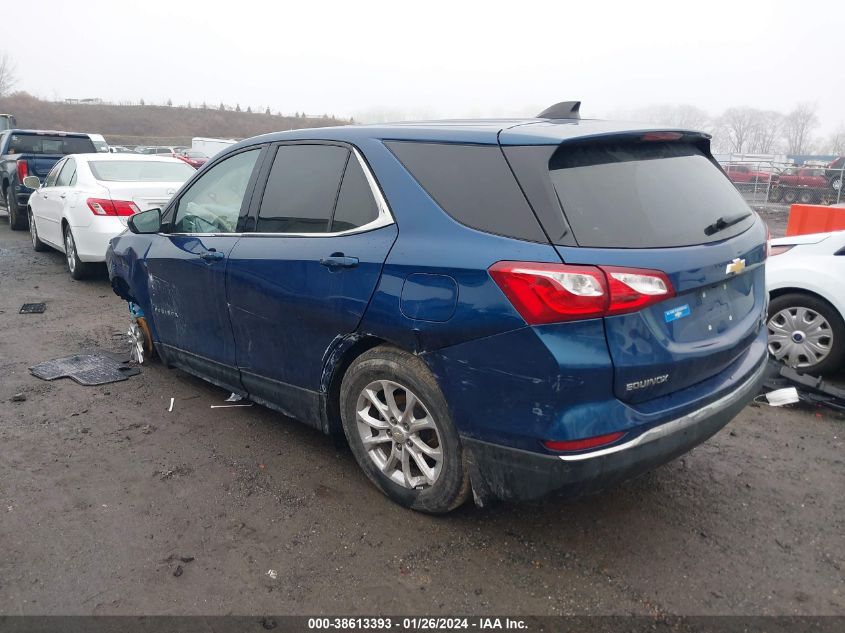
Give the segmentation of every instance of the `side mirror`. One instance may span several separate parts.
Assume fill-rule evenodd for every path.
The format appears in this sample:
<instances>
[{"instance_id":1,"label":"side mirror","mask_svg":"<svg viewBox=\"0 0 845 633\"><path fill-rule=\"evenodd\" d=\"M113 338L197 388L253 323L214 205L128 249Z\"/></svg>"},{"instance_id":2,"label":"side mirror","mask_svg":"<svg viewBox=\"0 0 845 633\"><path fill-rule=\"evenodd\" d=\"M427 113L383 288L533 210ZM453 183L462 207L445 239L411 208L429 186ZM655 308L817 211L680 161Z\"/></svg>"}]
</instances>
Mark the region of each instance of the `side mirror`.
<instances>
[{"instance_id":1,"label":"side mirror","mask_svg":"<svg viewBox=\"0 0 845 633\"><path fill-rule=\"evenodd\" d=\"M36 176L31 175L27 176L23 179L23 185L28 188L32 189L36 189L40 188L41 184L40 179Z\"/></svg>"},{"instance_id":2,"label":"side mirror","mask_svg":"<svg viewBox=\"0 0 845 633\"><path fill-rule=\"evenodd\" d=\"M128 219L127 225L131 233L140 234L154 234L160 232L161 228L161 209L156 208L135 214Z\"/></svg>"}]
</instances>

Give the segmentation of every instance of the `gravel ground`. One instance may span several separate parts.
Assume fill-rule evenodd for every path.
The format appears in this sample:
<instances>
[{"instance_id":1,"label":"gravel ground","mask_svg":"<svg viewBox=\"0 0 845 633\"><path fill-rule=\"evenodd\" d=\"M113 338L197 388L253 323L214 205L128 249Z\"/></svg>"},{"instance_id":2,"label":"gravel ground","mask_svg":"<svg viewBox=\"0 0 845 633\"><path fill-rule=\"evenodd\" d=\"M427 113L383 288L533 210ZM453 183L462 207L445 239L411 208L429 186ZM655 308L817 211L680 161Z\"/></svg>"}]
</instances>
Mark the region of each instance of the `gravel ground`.
<instances>
[{"instance_id":1,"label":"gravel ground","mask_svg":"<svg viewBox=\"0 0 845 633\"><path fill-rule=\"evenodd\" d=\"M685 457L600 496L575 502L499 506L481 511L470 505L445 518L424 516L396 507L367 483L348 450L337 449L329 438L261 407L211 410L229 394L180 372L153 363L125 382L86 388L65 379L44 383L27 371L34 363L85 350L125 350L126 307L110 290L107 279L75 283L67 275L61 253L33 253L26 233L12 233L0 216L0 614L253 614L257 613L436 614L845 614L843 417L827 411L749 406L723 431ZM18 315L22 303L46 301L44 315ZM10 401L19 392L26 401Z\"/></svg>"}]
</instances>

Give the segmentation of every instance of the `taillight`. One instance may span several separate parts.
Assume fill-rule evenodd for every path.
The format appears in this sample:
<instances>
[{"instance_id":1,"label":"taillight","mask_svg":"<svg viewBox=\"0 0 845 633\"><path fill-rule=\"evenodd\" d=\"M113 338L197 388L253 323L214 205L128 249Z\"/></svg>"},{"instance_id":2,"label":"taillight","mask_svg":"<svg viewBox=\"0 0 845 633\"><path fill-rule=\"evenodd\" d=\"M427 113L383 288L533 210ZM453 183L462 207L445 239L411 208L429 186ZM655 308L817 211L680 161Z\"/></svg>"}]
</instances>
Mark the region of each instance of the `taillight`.
<instances>
[{"instance_id":1,"label":"taillight","mask_svg":"<svg viewBox=\"0 0 845 633\"><path fill-rule=\"evenodd\" d=\"M635 311L673 296L674 292L667 276L660 271L612 267L580 266L523 262L504 262L495 263L489 270L490 275L526 322L531 325L595 318Z\"/></svg>"},{"instance_id":2,"label":"taillight","mask_svg":"<svg viewBox=\"0 0 845 633\"><path fill-rule=\"evenodd\" d=\"M769 243L769 249L768 256L770 257L775 256L786 253L794 247L794 245L783 245L773 246Z\"/></svg>"},{"instance_id":3,"label":"taillight","mask_svg":"<svg viewBox=\"0 0 845 633\"><path fill-rule=\"evenodd\" d=\"M636 311L654 303L667 299L674 295L671 283L665 273L659 271L611 267L601 267L607 276L610 293L610 301L607 311L607 315Z\"/></svg>"},{"instance_id":4,"label":"taillight","mask_svg":"<svg viewBox=\"0 0 845 633\"><path fill-rule=\"evenodd\" d=\"M140 211L133 201L89 198L86 203L93 214L100 216L130 216Z\"/></svg>"},{"instance_id":5,"label":"taillight","mask_svg":"<svg viewBox=\"0 0 845 633\"><path fill-rule=\"evenodd\" d=\"M615 432L613 433L576 440L560 441L547 441L543 442L544 446L550 450L562 452L569 452L586 450L608 445L615 442L626 434L623 432Z\"/></svg>"},{"instance_id":6,"label":"taillight","mask_svg":"<svg viewBox=\"0 0 845 633\"><path fill-rule=\"evenodd\" d=\"M24 178L28 177L28 164L26 160L18 160L16 164L18 178L18 182L22 184Z\"/></svg>"}]
</instances>

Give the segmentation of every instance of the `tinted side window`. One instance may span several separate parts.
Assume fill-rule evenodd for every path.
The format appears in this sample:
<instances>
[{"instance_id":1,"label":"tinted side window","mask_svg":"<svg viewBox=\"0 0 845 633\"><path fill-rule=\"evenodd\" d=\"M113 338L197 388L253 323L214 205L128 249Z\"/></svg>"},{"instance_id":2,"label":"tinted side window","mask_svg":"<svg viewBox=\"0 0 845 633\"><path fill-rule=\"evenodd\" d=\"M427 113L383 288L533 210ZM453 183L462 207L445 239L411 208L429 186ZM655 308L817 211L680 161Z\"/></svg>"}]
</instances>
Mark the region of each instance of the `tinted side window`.
<instances>
[{"instance_id":1,"label":"tinted side window","mask_svg":"<svg viewBox=\"0 0 845 633\"><path fill-rule=\"evenodd\" d=\"M287 145L279 147L270 173L259 211L256 232L296 233L324 233L328 231L337 196L342 174L350 151L340 146L316 145Z\"/></svg>"},{"instance_id":2,"label":"tinted side window","mask_svg":"<svg viewBox=\"0 0 845 633\"><path fill-rule=\"evenodd\" d=\"M498 146L407 142L394 141L385 143L419 183L444 211L463 224L487 232L531 241L546 242L536 219Z\"/></svg>"},{"instance_id":3,"label":"tinted side window","mask_svg":"<svg viewBox=\"0 0 845 633\"><path fill-rule=\"evenodd\" d=\"M172 232L183 233L230 233L235 232L246 190L256 162L261 152L260 147L234 155L217 164L196 181L179 200Z\"/></svg>"},{"instance_id":4,"label":"tinted side window","mask_svg":"<svg viewBox=\"0 0 845 633\"><path fill-rule=\"evenodd\" d=\"M341 186L331 227L331 232L338 232L351 230L372 222L378 218L378 208L368 181L357 157L353 154L349 158Z\"/></svg>"},{"instance_id":5,"label":"tinted side window","mask_svg":"<svg viewBox=\"0 0 845 633\"><path fill-rule=\"evenodd\" d=\"M75 181L76 169L75 160L71 159L67 159L56 181L56 186L69 186Z\"/></svg>"}]
</instances>

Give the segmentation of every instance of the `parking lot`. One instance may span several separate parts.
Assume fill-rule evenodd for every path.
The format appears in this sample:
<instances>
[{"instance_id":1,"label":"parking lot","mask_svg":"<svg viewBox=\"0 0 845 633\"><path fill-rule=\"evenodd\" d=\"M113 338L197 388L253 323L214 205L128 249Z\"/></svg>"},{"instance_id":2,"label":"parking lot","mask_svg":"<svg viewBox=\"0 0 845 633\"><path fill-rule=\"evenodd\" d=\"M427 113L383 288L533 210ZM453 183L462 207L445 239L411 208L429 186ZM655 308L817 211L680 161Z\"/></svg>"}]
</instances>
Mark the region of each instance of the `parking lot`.
<instances>
[{"instance_id":1,"label":"parking lot","mask_svg":"<svg viewBox=\"0 0 845 633\"><path fill-rule=\"evenodd\" d=\"M679 460L600 496L579 501L477 508L470 504L442 519L408 511L391 502L367 482L348 450L336 448L331 439L262 407L210 409L224 401L228 393L155 362L127 381L99 387L83 387L65 379L44 383L27 370L38 362L86 350L126 351L127 306L112 293L105 275L95 281L71 282L60 252L34 253L27 232L11 232L4 216L0 220L0 532L0 610L5 614L199 614L296 613L729 614L844 614L842 535L845 531L845 470L843 466L843 416L828 411L750 406L714 438ZM46 301L45 314L19 315L22 303Z\"/></svg>"}]
</instances>

